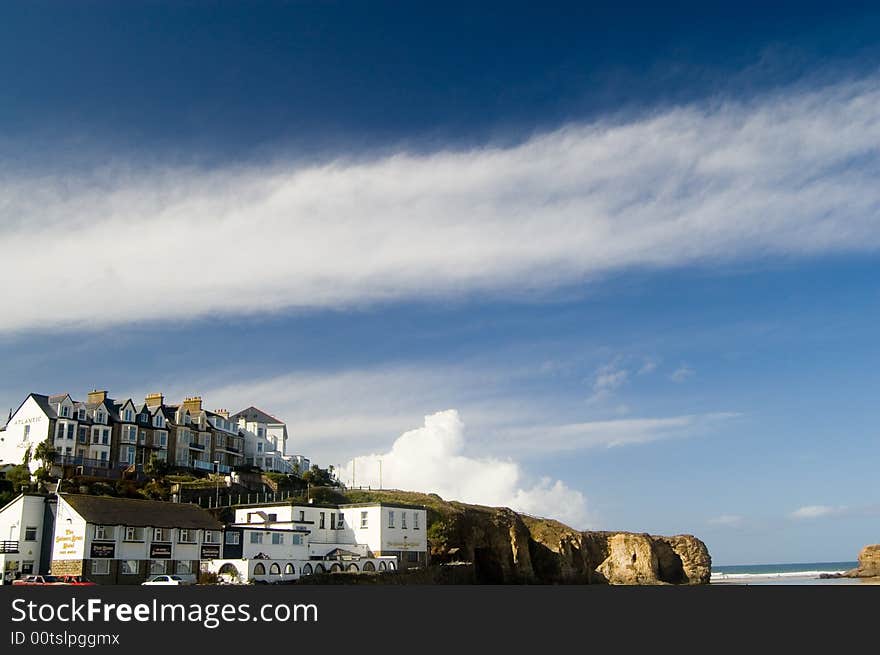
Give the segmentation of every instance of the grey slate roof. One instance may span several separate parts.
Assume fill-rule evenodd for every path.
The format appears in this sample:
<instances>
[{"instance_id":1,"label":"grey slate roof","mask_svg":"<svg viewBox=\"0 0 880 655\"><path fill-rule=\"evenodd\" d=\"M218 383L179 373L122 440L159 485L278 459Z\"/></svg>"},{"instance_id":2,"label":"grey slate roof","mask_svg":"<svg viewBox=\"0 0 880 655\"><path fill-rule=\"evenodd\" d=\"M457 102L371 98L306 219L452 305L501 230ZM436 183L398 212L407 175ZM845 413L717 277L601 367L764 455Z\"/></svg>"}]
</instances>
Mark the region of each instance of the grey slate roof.
<instances>
[{"instance_id":1,"label":"grey slate roof","mask_svg":"<svg viewBox=\"0 0 880 655\"><path fill-rule=\"evenodd\" d=\"M206 510L192 504L77 494L61 494L62 498L89 523L101 525L123 525L141 527L160 527L217 530L222 529L222 524Z\"/></svg>"},{"instance_id":2,"label":"grey slate roof","mask_svg":"<svg viewBox=\"0 0 880 655\"><path fill-rule=\"evenodd\" d=\"M251 406L230 416L230 420L237 420L240 418L244 417L246 421L253 421L270 424L283 424L285 422L255 407Z\"/></svg>"}]
</instances>

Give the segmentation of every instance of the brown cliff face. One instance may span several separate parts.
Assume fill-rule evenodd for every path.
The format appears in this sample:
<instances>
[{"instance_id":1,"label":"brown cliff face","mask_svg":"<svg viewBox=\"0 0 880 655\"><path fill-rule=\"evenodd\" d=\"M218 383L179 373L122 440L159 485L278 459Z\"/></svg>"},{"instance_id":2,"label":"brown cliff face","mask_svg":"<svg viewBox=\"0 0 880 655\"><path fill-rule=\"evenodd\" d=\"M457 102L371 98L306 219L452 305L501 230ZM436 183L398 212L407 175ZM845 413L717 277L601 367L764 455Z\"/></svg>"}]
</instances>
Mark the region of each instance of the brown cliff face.
<instances>
[{"instance_id":1,"label":"brown cliff face","mask_svg":"<svg viewBox=\"0 0 880 655\"><path fill-rule=\"evenodd\" d=\"M858 559L858 567L849 571L845 574L846 577L863 578L869 578L880 577L880 544L875 544L866 546L859 552Z\"/></svg>"},{"instance_id":2,"label":"brown cliff face","mask_svg":"<svg viewBox=\"0 0 880 655\"><path fill-rule=\"evenodd\" d=\"M712 559L704 543L692 535L661 536L619 532L577 531L557 521L521 515L507 508L496 508L445 501L438 496L405 492L348 492L352 502L383 500L427 505L428 511L428 533L432 561L436 563L456 561L472 562L476 582L491 584L527 583L548 584L708 584Z\"/></svg>"}]
</instances>

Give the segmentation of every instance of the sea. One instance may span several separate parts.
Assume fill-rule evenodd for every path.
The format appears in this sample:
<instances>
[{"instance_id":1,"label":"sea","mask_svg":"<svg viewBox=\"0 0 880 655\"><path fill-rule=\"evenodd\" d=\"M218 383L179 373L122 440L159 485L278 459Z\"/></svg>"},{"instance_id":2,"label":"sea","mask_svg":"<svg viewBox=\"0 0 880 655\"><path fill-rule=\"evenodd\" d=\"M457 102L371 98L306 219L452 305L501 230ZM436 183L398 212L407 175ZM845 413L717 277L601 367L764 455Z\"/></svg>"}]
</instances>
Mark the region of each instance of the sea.
<instances>
[{"instance_id":1,"label":"sea","mask_svg":"<svg viewBox=\"0 0 880 655\"><path fill-rule=\"evenodd\" d=\"M718 566L712 568L711 584L768 585L817 585L862 584L863 580L846 578L821 579L820 575L824 573L841 573L856 567L858 563L854 561L847 562L819 562Z\"/></svg>"}]
</instances>

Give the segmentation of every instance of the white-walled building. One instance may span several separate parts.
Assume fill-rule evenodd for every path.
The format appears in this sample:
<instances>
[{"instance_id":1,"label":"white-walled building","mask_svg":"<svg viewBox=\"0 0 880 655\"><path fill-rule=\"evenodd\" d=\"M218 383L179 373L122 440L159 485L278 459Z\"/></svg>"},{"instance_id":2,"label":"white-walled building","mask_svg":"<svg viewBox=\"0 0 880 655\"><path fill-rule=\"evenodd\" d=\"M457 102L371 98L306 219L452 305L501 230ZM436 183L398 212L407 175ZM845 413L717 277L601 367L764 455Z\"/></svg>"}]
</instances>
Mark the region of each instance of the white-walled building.
<instances>
[{"instance_id":1,"label":"white-walled building","mask_svg":"<svg viewBox=\"0 0 880 655\"><path fill-rule=\"evenodd\" d=\"M251 406L228 417L233 421L237 421L239 429L244 437L244 455L245 463L261 468L265 471L285 473L293 473L294 469L290 460L286 455L286 447L288 435L286 424L282 421L255 407Z\"/></svg>"},{"instance_id":2,"label":"white-walled building","mask_svg":"<svg viewBox=\"0 0 880 655\"><path fill-rule=\"evenodd\" d=\"M44 574L48 572L54 505L47 496L36 494L22 494L0 509L0 570L3 574L1 584L8 583L15 575ZM48 536L45 529L48 522L49 528Z\"/></svg>"},{"instance_id":3,"label":"white-walled building","mask_svg":"<svg viewBox=\"0 0 880 655\"><path fill-rule=\"evenodd\" d=\"M363 572L379 572L425 566L427 562L426 509L420 506L377 504L334 505L274 503L236 507L234 523L227 526L224 559L209 563L210 570L225 576L271 582L290 580L315 573L340 571Z\"/></svg>"},{"instance_id":4,"label":"white-walled building","mask_svg":"<svg viewBox=\"0 0 880 655\"><path fill-rule=\"evenodd\" d=\"M138 584L150 576L163 573L179 575L185 579L196 580L201 560L212 560L222 556L223 525L207 511L192 504L74 494L59 494L55 520L54 539L51 560L51 571L53 575L74 574L102 584Z\"/></svg>"}]
</instances>

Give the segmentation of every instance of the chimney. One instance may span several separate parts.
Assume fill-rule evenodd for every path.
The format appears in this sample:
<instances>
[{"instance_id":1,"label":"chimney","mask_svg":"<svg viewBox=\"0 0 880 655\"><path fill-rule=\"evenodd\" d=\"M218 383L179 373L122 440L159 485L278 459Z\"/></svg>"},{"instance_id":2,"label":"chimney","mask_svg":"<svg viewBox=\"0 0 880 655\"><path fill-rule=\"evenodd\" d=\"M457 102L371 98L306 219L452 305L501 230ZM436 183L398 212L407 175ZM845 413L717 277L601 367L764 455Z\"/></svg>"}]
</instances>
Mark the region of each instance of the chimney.
<instances>
[{"instance_id":1,"label":"chimney","mask_svg":"<svg viewBox=\"0 0 880 655\"><path fill-rule=\"evenodd\" d=\"M229 418L229 412L228 410L224 408L225 409L215 409L214 412L215 413L227 419Z\"/></svg>"},{"instance_id":2,"label":"chimney","mask_svg":"<svg viewBox=\"0 0 880 655\"><path fill-rule=\"evenodd\" d=\"M155 407L164 404L164 397L162 393L153 393L145 396L145 404L149 407Z\"/></svg>"},{"instance_id":3,"label":"chimney","mask_svg":"<svg viewBox=\"0 0 880 655\"><path fill-rule=\"evenodd\" d=\"M88 403L92 404L96 403L100 403L105 401L107 397L107 390L96 390L96 389L88 393Z\"/></svg>"},{"instance_id":4,"label":"chimney","mask_svg":"<svg viewBox=\"0 0 880 655\"><path fill-rule=\"evenodd\" d=\"M202 408L202 401L201 396L186 397L183 403L183 409L188 410L191 414L201 412Z\"/></svg>"}]
</instances>

